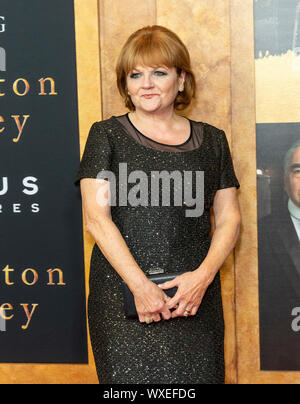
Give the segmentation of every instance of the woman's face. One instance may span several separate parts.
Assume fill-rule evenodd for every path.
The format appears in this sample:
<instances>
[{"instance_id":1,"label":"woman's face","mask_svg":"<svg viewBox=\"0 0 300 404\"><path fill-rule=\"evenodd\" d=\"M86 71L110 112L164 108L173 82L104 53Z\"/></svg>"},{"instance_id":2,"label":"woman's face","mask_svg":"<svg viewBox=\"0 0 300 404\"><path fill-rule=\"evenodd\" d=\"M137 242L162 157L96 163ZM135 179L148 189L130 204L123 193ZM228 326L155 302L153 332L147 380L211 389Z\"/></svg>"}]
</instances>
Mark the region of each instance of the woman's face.
<instances>
[{"instance_id":1,"label":"woman's face","mask_svg":"<svg viewBox=\"0 0 300 404\"><path fill-rule=\"evenodd\" d=\"M179 90L182 91L185 77L185 72L182 72L179 77L175 67L169 68L165 66L155 67L157 68L138 65L127 76L127 89L133 103L137 111L150 112L160 112L169 108L173 108L174 102Z\"/></svg>"}]
</instances>

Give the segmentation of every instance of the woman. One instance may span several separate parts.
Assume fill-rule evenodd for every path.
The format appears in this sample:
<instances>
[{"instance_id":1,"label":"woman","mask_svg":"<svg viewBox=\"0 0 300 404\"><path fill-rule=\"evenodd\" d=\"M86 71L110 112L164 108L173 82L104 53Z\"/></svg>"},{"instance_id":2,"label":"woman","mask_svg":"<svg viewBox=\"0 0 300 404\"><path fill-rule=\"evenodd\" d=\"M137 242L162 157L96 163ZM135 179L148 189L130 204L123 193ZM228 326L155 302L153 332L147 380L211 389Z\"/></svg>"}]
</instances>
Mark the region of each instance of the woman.
<instances>
[{"instance_id":1,"label":"woman","mask_svg":"<svg viewBox=\"0 0 300 404\"><path fill-rule=\"evenodd\" d=\"M86 228L95 241L91 259L90 288L88 311L91 340L100 383L175 383L224 384L224 356L223 349L224 329L220 287L219 269L235 245L239 232L240 216L236 192L239 184L235 176L226 137L223 131L205 123L193 121L175 113L189 106L195 92L195 81L186 47L174 33L160 25L140 29L129 37L120 54L116 69L118 88L130 112L92 125L75 183L80 181ZM153 192L145 196L141 187L137 193L132 175L141 175L140 185L158 173L172 173L186 180L183 185L187 190L181 203L175 203L183 194L178 182L160 183L158 195ZM125 318L122 279L133 293L138 319ZM173 280L159 286L149 280L147 275L163 270L165 274L184 272ZM197 211L187 199L188 190L193 196L201 191L203 205ZM214 210L215 230L211 240L210 236L210 207ZM162 200L161 195L167 188L171 190L171 203ZM179 287L174 297L169 298L164 291L175 286ZM205 182L195 181L195 172L203 173Z\"/></svg>"}]
</instances>

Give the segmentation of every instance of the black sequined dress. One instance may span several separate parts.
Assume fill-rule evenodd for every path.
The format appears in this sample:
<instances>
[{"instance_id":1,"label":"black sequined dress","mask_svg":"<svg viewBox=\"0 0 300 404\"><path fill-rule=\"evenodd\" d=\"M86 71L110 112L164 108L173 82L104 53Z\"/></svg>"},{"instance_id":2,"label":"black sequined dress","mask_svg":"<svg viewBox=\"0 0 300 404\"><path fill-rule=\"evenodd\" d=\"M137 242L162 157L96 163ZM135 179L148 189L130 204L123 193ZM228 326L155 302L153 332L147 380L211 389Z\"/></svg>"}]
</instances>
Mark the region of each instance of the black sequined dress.
<instances>
[{"instance_id":1,"label":"black sequined dress","mask_svg":"<svg viewBox=\"0 0 300 404\"><path fill-rule=\"evenodd\" d=\"M116 202L111 207L112 219L119 229L137 263L147 273L156 268L163 268L166 273L188 271L198 268L208 252L210 245L210 211L217 189L240 186L235 174L225 133L211 125L190 120L191 134L188 140L180 146L161 145L135 131L135 138L130 132L130 122L127 114L94 123L91 128L75 181L77 186L82 178L96 178L98 173L104 170L114 173L116 180ZM120 277L95 243L92 253L90 268L90 292L88 300L88 316L92 347L100 383L125 384L136 383L173 384L224 384L224 326L219 273L207 290L197 314L187 318L177 318L148 325L133 319L126 319L124 315L122 287ZM151 191L146 198L141 196L141 204L137 206L124 202L124 195L129 195L139 181L128 175L137 170L142 171L143 179L148 181L150 191L151 176L164 170L170 173L176 171L183 180L185 171L192 171L192 186L194 198L200 191L204 193L202 216L187 216L186 211L192 212L193 208L185 203L184 185L182 185L182 204L174 203L174 196L180 187L179 181L170 181L170 207L162 201L162 181L159 182L159 200L151 204ZM195 171L204 171L204 189L196 182ZM127 182L119 179L120 162L127 168Z\"/></svg>"}]
</instances>

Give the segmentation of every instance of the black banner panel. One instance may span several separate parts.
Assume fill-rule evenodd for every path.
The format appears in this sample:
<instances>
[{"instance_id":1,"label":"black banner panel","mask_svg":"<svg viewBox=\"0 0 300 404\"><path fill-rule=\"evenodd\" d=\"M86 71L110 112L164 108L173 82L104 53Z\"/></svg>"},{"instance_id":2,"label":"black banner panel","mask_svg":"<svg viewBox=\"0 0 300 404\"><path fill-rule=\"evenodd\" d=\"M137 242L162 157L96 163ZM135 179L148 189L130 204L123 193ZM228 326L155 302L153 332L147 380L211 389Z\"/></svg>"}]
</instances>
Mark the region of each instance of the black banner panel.
<instances>
[{"instance_id":1,"label":"black banner panel","mask_svg":"<svg viewBox=\"0 0 300 404\"><path fill-rule=\"evenodd\" d=\"M270 371L300 371L300 164L300 124L297 120L298 103L300 68L300 0L255 0L255 41L257 89L259 116L263 115L261 111L266 110L274 120L257 123L256 141L257 151L258 239L259 288L260 328L260 360L261 370Z\"/></svg>"},{"instance_id":2,"label":"black banner panel","mask_svg":"<svg viewBox=\"0 0 300 404\"><path fill-rule=\"evenodd\" d=\"M0 363L88 363L87 343L84 267L81 202L79 192L73 183L79 164L79 145L74 8L73 0L1 0L0 9L0 231Z\"/></svg>"}]
</instances>

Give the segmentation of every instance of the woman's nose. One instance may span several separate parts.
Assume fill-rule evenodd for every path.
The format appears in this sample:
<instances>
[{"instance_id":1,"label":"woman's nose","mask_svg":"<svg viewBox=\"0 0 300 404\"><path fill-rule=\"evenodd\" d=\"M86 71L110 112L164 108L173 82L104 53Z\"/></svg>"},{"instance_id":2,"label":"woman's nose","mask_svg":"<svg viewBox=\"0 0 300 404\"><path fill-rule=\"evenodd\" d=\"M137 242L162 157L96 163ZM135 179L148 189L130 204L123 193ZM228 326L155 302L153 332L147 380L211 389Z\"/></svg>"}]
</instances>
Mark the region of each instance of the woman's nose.
<instances>
[{"instance_id":1,"label":"woman's nose","mask_svg":"<svg viewBox=\"0 0 300 404\"><path fill-rule=\"evenodd\" d=\"M151 74L144 74L144 79L142 85L143 83L143 87L148 88L154 87L153 86L153 82Z\"/></svg>"}]
</instances>

